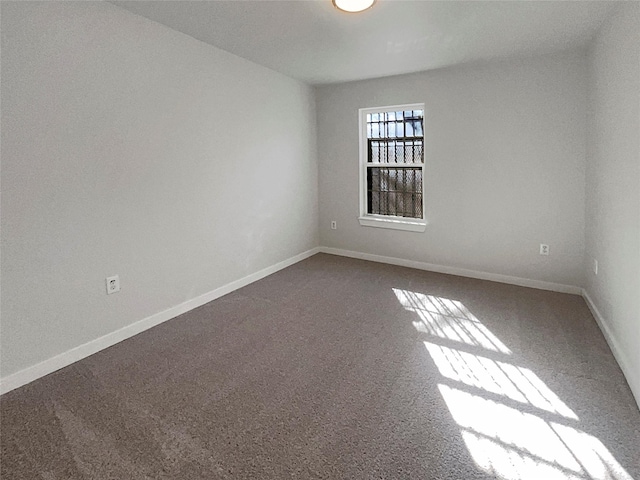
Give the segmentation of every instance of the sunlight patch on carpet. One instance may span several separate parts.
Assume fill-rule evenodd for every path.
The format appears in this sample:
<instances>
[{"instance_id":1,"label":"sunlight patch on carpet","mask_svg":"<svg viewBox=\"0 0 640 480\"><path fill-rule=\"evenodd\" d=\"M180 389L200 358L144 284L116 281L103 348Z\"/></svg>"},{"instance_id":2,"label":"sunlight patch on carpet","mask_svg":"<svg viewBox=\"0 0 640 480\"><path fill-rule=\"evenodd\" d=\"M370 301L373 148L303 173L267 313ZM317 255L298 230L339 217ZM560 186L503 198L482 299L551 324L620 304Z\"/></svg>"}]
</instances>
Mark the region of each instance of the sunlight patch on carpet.
<instances>
[{"instance_id":1,"label":"sunlight patch on carpet","mask_svg":"<svg viewBox=\"0 0 640 480\"><path fill-rule=\"evenodd\" d=\"M511 354L510 350L463 305L461 302L440 297L398 289L392 289L401 305L407 310L416 313L419 318L419 322L414 322L414 326L420 331L441 338L506 354Z\"/></svg>"},{"instance_id":2,"label":"sunlight patch on carpet","mask_svg":"<svg viewBox=\"0 0 640 480\"><path fill-rule=\"evenodd\" d=\"M400 289L393 289L398 300L405 309L416 314L417 319L412 322L416 330L427 337L423 342L441 377L438 388L453 418L460 428L462 438L473 460L480 469L504 480L547 479L596 480L633 480L599 439L583 431L580 427L579 417L530 369L514 363L513 354L490 330L459 301Z\"/></svg>"}]
</instances>

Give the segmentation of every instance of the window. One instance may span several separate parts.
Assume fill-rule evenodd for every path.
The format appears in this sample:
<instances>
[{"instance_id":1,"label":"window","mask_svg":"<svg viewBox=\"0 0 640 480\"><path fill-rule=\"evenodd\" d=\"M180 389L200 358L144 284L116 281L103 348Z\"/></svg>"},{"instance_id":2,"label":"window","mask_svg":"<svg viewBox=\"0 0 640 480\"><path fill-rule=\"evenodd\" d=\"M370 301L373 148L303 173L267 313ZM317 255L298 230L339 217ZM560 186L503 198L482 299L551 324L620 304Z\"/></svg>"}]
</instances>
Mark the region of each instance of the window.
<instances>
[{"instance_id":1,"label":"window","mask_svg":"<svg viewBox=\"0 0 640 480\"><path fill-rule=\"evenodd\" d=\"M397 106L359 109L360 129L360 225L415 231L424 231L426 227L424 216L424 134L423 130L424 104L414 104Z\"/></svg>"}]
</instances>

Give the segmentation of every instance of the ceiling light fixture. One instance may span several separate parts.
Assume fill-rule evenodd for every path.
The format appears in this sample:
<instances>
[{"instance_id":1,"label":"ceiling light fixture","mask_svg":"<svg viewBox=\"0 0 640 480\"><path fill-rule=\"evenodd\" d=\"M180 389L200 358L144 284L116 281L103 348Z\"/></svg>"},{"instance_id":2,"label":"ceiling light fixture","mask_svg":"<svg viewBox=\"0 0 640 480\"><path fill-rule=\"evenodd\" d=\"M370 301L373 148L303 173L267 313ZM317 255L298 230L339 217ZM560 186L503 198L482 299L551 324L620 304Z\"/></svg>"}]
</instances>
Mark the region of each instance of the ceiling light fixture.
<instances>
[{"instance_id":1,"label":"ceiling light fixture","mask_svg":"<svg viewBox=\"0 0 640 480\"><path fill-rule=\"evenodd\" d=\"M355 13L363 11L372 7L377 0L332 0L335 7L342 11L350 13Z\"/></svg>"}]
</instances>

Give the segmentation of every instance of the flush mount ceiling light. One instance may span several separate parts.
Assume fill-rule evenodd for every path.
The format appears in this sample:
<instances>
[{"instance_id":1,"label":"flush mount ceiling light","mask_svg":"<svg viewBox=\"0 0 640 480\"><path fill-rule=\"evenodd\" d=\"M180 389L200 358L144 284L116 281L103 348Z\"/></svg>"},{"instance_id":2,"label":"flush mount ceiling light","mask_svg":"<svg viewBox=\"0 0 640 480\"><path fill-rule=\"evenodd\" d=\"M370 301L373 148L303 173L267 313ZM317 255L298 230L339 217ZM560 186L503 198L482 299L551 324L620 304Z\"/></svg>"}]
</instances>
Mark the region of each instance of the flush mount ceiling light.
<instances>
[{"instance_id":1,"label":"flush mount ceiling light","mask_svg":"<svg viewBox=\"0 0 640 480\"><path fill-rule=\"evenodd\" d=\"M377 0L332 0L335 7L345 12L352 13L360 12L372 7Z\"/></svg>"}]
</instances>

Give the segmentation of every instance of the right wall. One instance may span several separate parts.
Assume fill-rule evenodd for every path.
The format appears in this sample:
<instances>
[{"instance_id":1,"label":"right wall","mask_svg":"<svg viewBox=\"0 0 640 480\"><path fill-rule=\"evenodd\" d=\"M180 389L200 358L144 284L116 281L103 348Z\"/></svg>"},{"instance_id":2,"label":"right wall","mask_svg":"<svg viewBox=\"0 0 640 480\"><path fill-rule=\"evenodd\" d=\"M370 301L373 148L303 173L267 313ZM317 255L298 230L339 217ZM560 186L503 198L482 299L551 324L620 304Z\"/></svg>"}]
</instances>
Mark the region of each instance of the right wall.
<instances>
[{"instance_id":1,"label":"right wall","mask_svg":"<svg viewBox=\"0 0 640 480\"><path fill-rule=\"evenodd\" d=\"M640 2L624 2L604 24L589 50L589 102L587 164L586 169L586 255L586 297L611 346L640 406Z\"/></svg>"}]
</instances>

